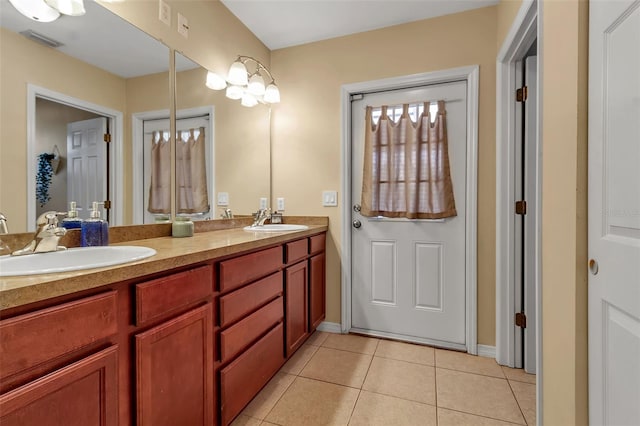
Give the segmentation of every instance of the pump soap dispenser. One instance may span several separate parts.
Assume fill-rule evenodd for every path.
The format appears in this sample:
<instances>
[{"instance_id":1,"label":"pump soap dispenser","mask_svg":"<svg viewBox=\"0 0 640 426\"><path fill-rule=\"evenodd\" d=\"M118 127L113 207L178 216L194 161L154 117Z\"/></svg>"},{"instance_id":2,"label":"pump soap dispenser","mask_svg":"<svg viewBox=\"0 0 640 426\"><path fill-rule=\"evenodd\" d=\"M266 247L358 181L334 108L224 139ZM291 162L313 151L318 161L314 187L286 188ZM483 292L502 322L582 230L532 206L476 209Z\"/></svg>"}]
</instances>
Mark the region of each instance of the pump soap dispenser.
<instances>
[{"instance_id":1,"label":"pump soap dispenser","mask_svg":"<svg viewBox=\"0 0 640 426\"><path fill-rule=\"evenodd\" d=\"M81 229L81 247L96 246L105 246L109 244L109 240L108 221L101 219L99 205L104 203L98 202L92 202L92 209L90 213L90 218L82 222Z\"/></svg>"},{"instance_id":2,"label":"pump soap dispenser","mask_svg":"<svg viewBox=\"0 0 640 426\"><path fill-rule=\"evenodd\" d=\"M70 208L67 214L67 217L61 221L61 226L67 229L81 229L82 221L78 216L77 205L75 201L70 201Z\"/></svg>"}]
</instances>

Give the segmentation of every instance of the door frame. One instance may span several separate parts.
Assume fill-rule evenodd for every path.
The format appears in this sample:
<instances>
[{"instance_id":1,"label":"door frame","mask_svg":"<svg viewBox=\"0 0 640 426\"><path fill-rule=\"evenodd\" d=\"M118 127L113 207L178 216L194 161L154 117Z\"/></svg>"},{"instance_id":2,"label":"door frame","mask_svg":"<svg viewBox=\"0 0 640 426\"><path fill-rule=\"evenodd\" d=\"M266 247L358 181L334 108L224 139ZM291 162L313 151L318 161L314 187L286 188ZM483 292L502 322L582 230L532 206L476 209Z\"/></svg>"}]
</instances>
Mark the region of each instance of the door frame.
<instances>
[{"instance_id":1,"label":"door frame","mask_svg":"<svg viewBox=\"0 0 640 426\"><path fill-rule=\"evenodd\" d=\"M36 186L35 178L36 174L36 154L35 149L36 127L36 98L41 98L82 110L89 111L107 118L112 139L109 160L110 167L109 176L109 183L113 196L107 194L115 206L111 210L111 215L110 225L123 225L123 189L124 185L123 138L123 113L113 109L86 101L42 87L32 84L27 84L27 194L35 194ZM27 231L35 231L35 225L36 203L35 196L27 196Z\"/></svg>"},{"instance_id":2,"label":"door frame","mask_svg":"<svg viewBox=\"0 0 640 426\"><path fill-rule=\"evenodd\" d=\"M499 364L513 367L515 362L515 335L514 324L515 302L514 298L515 290L515 231L513 220L515 199L514 194L515 159L513 142L516 125L515 102L516 72L516 62L523 58L532 42L537 39L538 50L537 121L537 135L536 146L537 158L535 174L535 192L538 202L535 208L535 253L534 266L536 297L536 366L537 418L542 420L542 369L541 248L541 193L542 183L541 144L542 110L542 75L543 51L542 28L542 2L535 0L524 0L498 54L496 68L496 240L496 360Z\"/></svg>"},{"instance_id":3,"label":"door frame","mask_svg":"<svg viewBox=\"0 0 640 426\"><path fill-rule=\"evenodd\" d=\"M351 249L352 245L351 236L351 171L351 102L350 98L352 94L391 90L458 81L467 81L467 143L466 156L467 160L466 181L466 215L465 219L466 247L466 281L465 285L466 339L465 345L467 352L474 355L478 353L477 336L477 166L479 65L463 67L343 85L341 89L341 144L342 156L341 160L343 201L342 208L341 244L342 248L341 261L342 266L341 281L342 292L341 311L341 332L348 333L351 328L351 274L352 266Z\"/></svg>"}]
</instances>

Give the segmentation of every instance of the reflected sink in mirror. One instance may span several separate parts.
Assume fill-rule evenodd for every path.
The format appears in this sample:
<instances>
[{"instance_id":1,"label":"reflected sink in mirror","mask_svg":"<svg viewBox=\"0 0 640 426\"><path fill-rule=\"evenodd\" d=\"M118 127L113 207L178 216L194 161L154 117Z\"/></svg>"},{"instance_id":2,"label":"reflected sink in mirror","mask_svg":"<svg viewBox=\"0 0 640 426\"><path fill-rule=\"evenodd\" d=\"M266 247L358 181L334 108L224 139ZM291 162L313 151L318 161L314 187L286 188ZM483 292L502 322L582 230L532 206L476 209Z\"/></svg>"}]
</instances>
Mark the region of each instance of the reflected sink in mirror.
<instances>
[{"instance_id":1,"label":"reflected sink in mirror","mask_svg":"<svg viewBox=\"0 0 640 426\"><path fill-rule=\"evenodd\" d=\"M32 275L64 272L88 269L129 263L150 257L156 254L156 250L147 247L133 246L103 246L97 247L72 248L67 250L47 253L41 253L19 256L0 256L0 276L15 276Z\"/></svg>"},{"instance_id":2,"label":"reflected sink in mirror","mask_svg":"<svg viewBox=\"0 0 640 426\"><path fill-rule=\"evenodd\" d=\"M305 230L309 227L305 225L289 224L266 224L261 226L247 226L243 228L245 231L258 232L273 232L292 231L296 231Z\"/></svg>"}]
</instances>

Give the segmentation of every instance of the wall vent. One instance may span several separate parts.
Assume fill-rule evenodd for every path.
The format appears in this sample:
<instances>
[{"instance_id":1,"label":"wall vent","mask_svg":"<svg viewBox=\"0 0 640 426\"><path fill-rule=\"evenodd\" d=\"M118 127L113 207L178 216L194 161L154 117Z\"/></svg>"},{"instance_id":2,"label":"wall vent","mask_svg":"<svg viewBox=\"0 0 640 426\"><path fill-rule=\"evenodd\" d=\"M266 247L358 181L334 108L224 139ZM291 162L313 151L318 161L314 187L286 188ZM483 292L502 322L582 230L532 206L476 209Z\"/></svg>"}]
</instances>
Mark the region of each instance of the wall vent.
<instances>
[{"instance_id":1,"label":"wall vent","mask_svg":"<svg viewBox=\"0 0 640 426\"><path fill-rule=\"evenodd\" d=\"M31 40L51 48L57 48L63 45L62 43L29 29L24 31L20 32L20 34Z\"/></svg>"}]
</instances>

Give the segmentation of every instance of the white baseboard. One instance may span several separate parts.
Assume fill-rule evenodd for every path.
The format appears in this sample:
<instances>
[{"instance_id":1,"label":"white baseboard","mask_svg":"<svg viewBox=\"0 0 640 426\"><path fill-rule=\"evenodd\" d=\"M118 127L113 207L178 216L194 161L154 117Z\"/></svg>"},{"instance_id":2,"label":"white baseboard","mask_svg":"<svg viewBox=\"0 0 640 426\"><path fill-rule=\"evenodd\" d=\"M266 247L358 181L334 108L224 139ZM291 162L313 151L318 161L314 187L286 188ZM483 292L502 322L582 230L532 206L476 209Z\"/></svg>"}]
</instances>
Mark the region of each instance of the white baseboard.
<instances>
[{"instance_id":1,"label":"white baseboard","mask_svg":"<svg viewBox=\"0 0 640 426\"><path fill-rule=\"evenodd\" d=\"M324 321L318 325L317 330L319 331L333 333L338 333L338 334L342 333L341 325L340 323L336 323Z\"/></svg>"},{"instance_id":2,"label":"white baseboard","mask_svg":"<svg viewBox=\"0 0 640 426\"><path fill-rule=\"evenodd\" d=\"M495 359L496 355L496 347L494 346L482 345L478 344L477 347L477 352L478 356L493 358Z\"/></svg>"}]
</instances>

